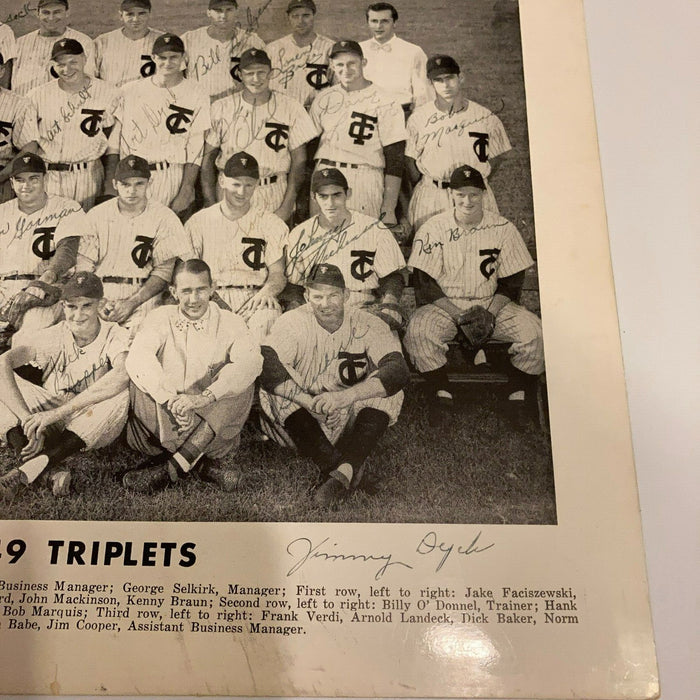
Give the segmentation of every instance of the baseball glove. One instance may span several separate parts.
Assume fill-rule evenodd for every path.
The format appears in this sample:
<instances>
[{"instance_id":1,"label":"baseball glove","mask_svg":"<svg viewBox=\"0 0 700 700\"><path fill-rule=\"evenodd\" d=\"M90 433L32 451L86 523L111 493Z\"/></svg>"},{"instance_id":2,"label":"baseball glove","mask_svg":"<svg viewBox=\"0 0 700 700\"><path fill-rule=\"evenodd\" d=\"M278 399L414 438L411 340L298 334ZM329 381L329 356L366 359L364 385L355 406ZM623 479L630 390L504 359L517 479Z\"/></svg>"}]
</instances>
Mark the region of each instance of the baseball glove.
<instances>
[{"instance_id":1,"label":"baseball glove","mask_svg":"<svg viewBox=\"0 0 700 700\"><path fill-rule=\"evenodd\" d=\"M489 311L481 306L474 306L461 314L457 322L457 325L464 339L469 346L473 348L477 348L485 343L492 335L495 325L495 316Z\"/></svg>"},{"instance_id":2,"label":"baseball glove","mask_svg":"<svg viewBox=\"0 0 700 700\"><path fill-rule=\"evenodd\" d=\"M405 329L407 322L399 305L395 303L385 302L380 302L364 307L365 310L382 319L389 326L392 331L397 331Z\"/></svg>"},{"instance_id":3,"label":"baseball glove","mask_svg":"<svg viewBox=\"0 0 700 700\"><path fill-rule=\"evenodd\" d=\"M24 315L29 309L37 307L48 307L54 305L60 298L61 290L57 287L43 282L39 280L34 280L23 290L14 295L0 310L0 319L5 320L15 327L19 327Z\"/></svg>"}]
</instances>

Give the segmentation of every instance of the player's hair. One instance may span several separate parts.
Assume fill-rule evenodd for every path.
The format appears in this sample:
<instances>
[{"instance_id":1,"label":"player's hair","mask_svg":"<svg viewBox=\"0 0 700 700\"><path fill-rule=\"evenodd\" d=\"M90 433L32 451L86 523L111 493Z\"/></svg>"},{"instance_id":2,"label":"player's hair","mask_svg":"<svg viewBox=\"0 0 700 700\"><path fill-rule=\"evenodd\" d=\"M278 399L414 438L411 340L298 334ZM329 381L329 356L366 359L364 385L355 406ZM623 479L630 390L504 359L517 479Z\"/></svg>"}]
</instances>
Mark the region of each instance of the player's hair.
<instances>
[{"instance_id":1,"label":"player's hair","mask_svg":"<svg viewBox=\"0 0 700 700\"><path fill-rule=\"evenodd\" d=\"M175 265L172 276L172 283L175 287L177 276L182 272L188 272L192 274L196 274L207 273L209 284L212 285L212 277L211 270L207 263L200 259L193 259L184 260L178 259Z\"/></svg>"},{"instance_id":2,"label":"player's hair","mask_svg":"<svg viewBox=\"0 0 700 700\"><path fill-rule=\"evenodd\" d=\"M385 11L391 11L393 21L396 22L399 18L398 12L395 7L391 4L386 2L380 2L378 3L370 4L366 10L366 19L369 19L369 12L372 11L378 12Z\"/></svg>"}]
</instances>

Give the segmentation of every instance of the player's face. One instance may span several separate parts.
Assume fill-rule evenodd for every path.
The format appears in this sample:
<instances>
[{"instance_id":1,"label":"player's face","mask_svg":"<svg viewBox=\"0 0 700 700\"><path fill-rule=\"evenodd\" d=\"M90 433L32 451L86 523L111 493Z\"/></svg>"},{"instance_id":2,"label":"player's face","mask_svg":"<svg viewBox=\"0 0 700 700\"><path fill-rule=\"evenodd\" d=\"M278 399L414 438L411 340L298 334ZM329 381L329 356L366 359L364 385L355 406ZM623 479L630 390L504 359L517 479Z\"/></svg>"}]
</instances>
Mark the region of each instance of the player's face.
<instances>
[{"instance_id":1,"label":"player's face","mask_svg":"<svg viewBox=\"0 0 700 700\"><path fill-rule=\"evenodd\" d=\"M171 292L178 301L179 307L184 316L192 320L200 319L206 314L213 291L213 287L206 272L192 273L184 270L178 273L171 288Z\"/></svg>"},{"instance_id":2,"label":"player's face","mask_svg":"<svg viewBox=\"0 0 700 700\"><path fill-rule=\"evenodd\" d=\"M231 4L207 10L207 14L210 19L213 26L223 29L230 29L234 27L236 23L236 7Z\"/></svg>"},{"instance_id":3,"label":"player's face","mask_svg":"<svg viewBox=\"0 0 700 700\"><path fill-rule=\"evenodd\" d=\"M147 190L150 180L142 177L130 177L122 181L114 180L113 184L118 194L119 200L130 206L133 206L145 203L147 199Z\"/></svg>"},{"instance_id":4,"label":"player's face","mask_svg":"<svg viewBox=\"0 0 700 700\"><path fill-rule=\"evenodd\" d=\"M315 15L309 8L296 8L288 13L288 20L293 33L304 35L309 33L313 30Z\"/></svg>"},{"instance_id":5,"label":"player's face","mask_svg":"<svg viewBox=\"0 0 700 700\"><path fill-rule=\"evenodd\" d=\"M82 336L89 335L99 324L98 310L99 306L99 300L86 297L77 297L62 301L65 319L69 328L75 335Z\"/></svg>"},{"instance_id":6,"label":"player's face","mask_svg":"<svg viewBox=\"0 0 700 700\"><path fill-rule=\"evenodd\" d=\"M464 218L475 219L480 219L483 212L483 201L484 191L475 187L464 187L456 190L451 190L452 197L456 212Z\"/></svg>"},{"instance_id":7,"label":"player's face","mask_svg":"<svg viewBox=\"0 0 700 700\"><path fill-rule=\"evenodd\" d=\"M44 175L41 173L35 173L27 172L18 174L11 178L12 187L20 203L30 205L38 202L43 199L44 193Z\"/></svg>"},{"instance_id":8,"label":"player's face","mask_svg":"<svg viewBox=\"0 0 700 700\"><path fill-rule=\"evenodd\" d=\"M305 291L305 297L311 308L316 318L322 326L335 325L339 326L342 322L344 315L344 306L347 295L345 290L339 288L331 285L317 284L312 287L308 287Z\"/></svg>"},{"instance_id":9,"label":"player's face","mask_svg":"<svg viewBox=\"0 0 700 700\"><path fill-rule=\"evenodd\" d=\"M255 64L240 70L240 76L244 86L251 95L257 95L265 93L268 90L271 70L267 65L261 64Z\"/></svg>"},{"instance_id":10,"label":"player's face","mask_svg":"<svg viewBox=\"0 0 700 700\"><path fill-rule=\"evenodd\" d=\"M349 194L339 185L327 185L320 188L320 189L314 196L322 214L331 223L335 223L340 219L346 218L348 212L346 203Z\"/></svg>"},{"instance_id":11,"label":"player's face","mask_svg":"<svg viewBox=\"0 0 700 700\"><path fill-rule=\"evenodd\" d=\"M455 74L443 74L432 79L432 83L436 93L440 97L444 100L450 102L459 94L461 82L461 75Z\"/></svg>"},{"instance_id":12,"label":"player's face","mask_svg":"<svg viewBox=\"0 0 700 700\"><path fill-rule=\"evenodd\" d=\"M69 82L81 77L84 73L84 67L86 62L86 58L84 54L78 55L63 55L56 58L53 62L53 66L58 77L65 81Z\"/></svg>"},{"instance_id":13,"label":"player's face","mask_svg":"<svg viewBox=\"0 0 700 700\"><path fill-rule=\"evenodd\" d=\"M242 208L250 202L257 184L257 180L253 178L244 176L234 177L227 177L222 173L219 177L219 184L224 191L224 195L227 203L234 208Z\"/></svg>"},{"instance_id":14,"label":"player's face","mask_svg":"<svg viewBox=\"0 0 700 700\"><path fill-rule=\"evenodd\" d=\"M61 35L65 32L68 20L68 10L63 4L50 4L38 10L38 17L40 28L46 35L55 36Z\"/></svg>"},{"instance_id":15,"label":"player's face","mask_svg":"<svg viewBox=\"0 0 700 700\"><path fill-rule=\"evenodd\" d=\"M120 17L123 24L129 31L135 34L145 32L150 16L150 12L144 8L135 7L124 11L120 11Z\"/></svg>"},{"instance_id":16,"label":"player's face","mask_svg":"<svg viewBox=\"0 0 700 700\"><path fill-rule=\"evenodd\" d=\"M373 36L378 42L383 43L391 39L394 35L394 29L395 23L390 10L385 10L377 11L369 10L367 22L370 30Z\"/></svg>"},{"instance_id":17,"label":"player's face","mask_svg":"<svg viewBox=\"0 0 700 700\"><path fill-rule=\"evenodd\" d=\"M366 60L353 53L342 53L337 55L331 60L331 64L333 71L341 85L346 88L351 86L364 78L363 70Z\"/></svg>"},{"instance_id":18,"label":"player's face","mask_svg":"<svg viewBox=\"0 0 700 700\"><path fill-rule=\"evenodd\" d=\"M151 55L156 66L156 73L162 76L171 75L179 73L182 69L183 54L175 51L162 51L161 53Z\"/></svg>"}]
</instances>

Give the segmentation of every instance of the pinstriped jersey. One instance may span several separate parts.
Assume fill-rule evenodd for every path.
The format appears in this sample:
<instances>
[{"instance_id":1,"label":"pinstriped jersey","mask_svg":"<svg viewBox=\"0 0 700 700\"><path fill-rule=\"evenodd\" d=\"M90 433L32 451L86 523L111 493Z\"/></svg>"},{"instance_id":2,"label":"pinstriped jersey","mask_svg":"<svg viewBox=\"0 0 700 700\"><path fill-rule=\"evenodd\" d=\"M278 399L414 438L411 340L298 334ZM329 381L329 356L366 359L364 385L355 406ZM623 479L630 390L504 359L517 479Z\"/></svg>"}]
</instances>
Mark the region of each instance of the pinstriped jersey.
<instances>
[{"instance_id":1,"label":"pinstriped jersey","mask_svg":"<svg viewBox=\"0 0 700 700\"><path fill-rule=\"evenodd\" d=\"M88 85L76 93L70 93L60 88L58 79L32 90L27 96L34 106L38 120L40 143L48 162L79 162L95 160L103 155L107 149L108 140L102 129L114 125L114 115L117 108L119 95L118 89L109 83L92 77Z\"/></svg>"},{"instance_id":2,"label":"pinstriped jersey","mask_svg":"<svg viewBox=\"0 0 700 700\"><path fill-rule=\"evenodd\" d=\"M299 103L280 93L272 91L270 98L265 104L251 105L238 93L217 101L212 104L212 128L206 136L207 143L222 150L216 160L217 167L222 171L229 157L240 151L246 151L258 161L261 178L276 173L288 173L291 163L290 151L317 137L318 131L310 117Z\"/></svg>"},{"instance_id":3,"label":"pinstriped jersey","mask_svg":"<svg viewBox=\"0 0 700 700\"><path fill-rule=\"evenodd\" d=\"M330 86L327 73L330 65L329 55L334 41L318 34L311 44L300 47L294 40L293 35L289 34L268 44L266 50L272 64L271 88L283 93L302 104L307 110L320 90Z\"/></svg>"},{"instance_id":4,"label":"pinstriped jersey","mask_svg":"<svg viewBox=\"0 0 700 700\"><path fill-rule=\"evenodd\" d=\"M95 75L94 54L94 47L92 39L83 33L68 27L62 35L54 37L45 37L40 35L38 29L17 39L17 57L12 78L12 89L22 95L25 95L38 86L48 82L57 77L51 70L51 52L54 44L61 39L75 39L82 45L87 59L84 70L89 75Z\"/></svg>"},{"instance_id":5,"label":"pinstriped jersey","mask_svg":"<svg viewBox=\"0 0 700 700\"><path fill-rule=\"evenodd\" d=\"M164 32L150 28L145 37L133 40L126 37L121 28L100 35L95 40L95 58L96 76L119 87L128 82L153 75L155 71L155 65L151 57L154 40Z\"/></svg>"},{"instance_id":6,"label":"pinstriped jersey","mask_svg":"<svg viewBox=\"0 0 700 700\"><path fill-rule=\"evenodd\" d=\"M13 30L8 24L0 23L0 55L2 58L2 63L9 61L17 56L17 48L15 36Z\"/></svg>"},{"instance_id":7,"label":"pinstriped jersey","mask_svg":"<svg viewBox=\"0 0 700 700\"><path fill-rule=\"evenodd\" d=\"M12 274L34 274L38 276L45 272L55 252L56 244L64 238L71 236L80 236L84 233L85 215L79 203L71 199L56 195L47 195L46 205L32 214L26 214L20 210L16 198L0 205L0 248L2 252L0 259L0 277Z\"/></svg>"},{"instance_id":8,"label":"pinstriped jersey","mask_svg":"<svg viewBox=\"0 0 700 700\"><path fill-rule=\"evenodd\" d=\"M368 165L382 169L385 164L383 147L406 139L404 114L396 95L371 84L363 89L349 92L339 85L327 88L316 97L310 109L310 115L321 132L320 143L314 158L326 158L334 161Z\"/></svg>"},{"instance_id":9,"label":"pinstriped jersey","mask_svg":"<svg viewBox=\"0 0 700 700\"><path fill-rule=\"evenodd\" d=\"M187 77L199 83L213 101L224 97L242 89L238 67L241 55L250 48L265 49L265 44L257 34L239 28L234 39L223 42L213 39L208 33L208 26L185 32L181 37L186 47Z\"/></svg>"},{"instance_id":10,"label":"pinstriped jersey","mask_svg":"<svg viewBox=\"0 0 700 700\"><path fill-rule=\"evenodd\" d=\"M83 259L89 260L96 275L103 277L109 275L138 278L147 278L155 266L159 266L176 257L187 259L193 257L183 226L175 213L161 203L149 200L144 211L135 217L126 216L120 212L117 197L93 208L87 213L85 221L86 232L80 240L79 253L79 267L83 268Z\"/></svg>"},{"instance_id":11,"label":"pinstriped jersey","mask_svg":"<svg viewBox=\"0 0 700 700\"><path fill-rule=\"evenodd\" d=\"M404 257L392 233L379 220L355 211L350 211L351 219L330 230L323 229L317 215L294 228L288 236L286 249L287 261L287 278L294 284L303 284L314 264L327 263L335 265L341 270L348 289L354 291L370 291L379 287L379 279L405 267Z\"/></svg>"},{"instance_id":12,"label":"pinstriped jersey","mask_svg":"<svg viewBox=\"0 0 700 700\"><path fill-rule=\"evenodd\" d=\"M498 279L518 273L532 266L533 260L520 234L512 223L499 215L484 209L481 223L467 229L456 222L453 209L432 217L416 232L408 266L422 270L432 277L439 285L447 297L469 300L490 300L495 293Z\"/></svg>"},{"instance_id":13,"label":"pinstriped jersey","mask_svg":"<svg viewBox=\"0 0 700 700\"><path fill-rule=\"evenodd\" d=\"M6 89L0 87L0 166L6 165L12 158L16 150L20 150L30 142L39 140L36 117L35 113L29 100Z\"/></svg>"},{"instance_id":14,"label":"pinstriped jersey","mask_svg":"<svg viewBox=\"0 0 700 700\"><path fill-rule=\"evenodd\" d=\"M253 207L242 217L234 221L226 217L222 209L222 202L195 213L185 224L195 256L205 261L210 266L215 283L219 285L262 286L267 278L267 267L281 259L284 253L284 243L288 230L283 221L274 214Z\"/></svg>"},{"instance_id":15,"label":"pinstriped jersey","mask_svg":"<svg viewBox=\"0 0 700 700\"><path fill-rule=\"evenodd\" d=\"M500 119L489 110L470 100L466 108L451 114L438 110L433 101L429 102L416 109L409 119L407 125L408 138L405 155L414 159L420 172L432 179L448 182L454 169L462 165L468 165L478 170L485 178L492 172L489 159L509 151L511 144Z\"/></svg>"}]
</instances>

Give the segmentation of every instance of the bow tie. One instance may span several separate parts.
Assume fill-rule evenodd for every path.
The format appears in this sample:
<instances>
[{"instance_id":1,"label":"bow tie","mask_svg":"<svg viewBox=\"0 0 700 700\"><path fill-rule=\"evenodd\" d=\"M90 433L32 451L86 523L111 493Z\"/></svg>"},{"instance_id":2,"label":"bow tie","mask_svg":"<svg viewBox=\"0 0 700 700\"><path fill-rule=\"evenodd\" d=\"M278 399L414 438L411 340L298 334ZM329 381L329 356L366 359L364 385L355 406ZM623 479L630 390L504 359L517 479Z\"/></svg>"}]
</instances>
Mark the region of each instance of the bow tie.
<instances>
[{"instance_id":1,"label":"bow tie","mask_svg":"<svg viewBox=\"0 0 700 700\"><path fill-rule=\"evenodd\" d=\"M205 324L204 319L192 320L187 319L181 316L174 324L176 328L180 331L185 332L190 328L196 331L201 331L205 330Z\"/></svg>"},{"instance_id":2,"label":"bow tie","mask_svg":"<svg viewBox=\"0 0 700 700\"><path fill-rule=\"evenodd\" d=\"M370 46L373 50L377 51L392 52L392 47L388 43L384 44L380 44L375 41L370 44Z\"/></svg>"}]
</instances>

